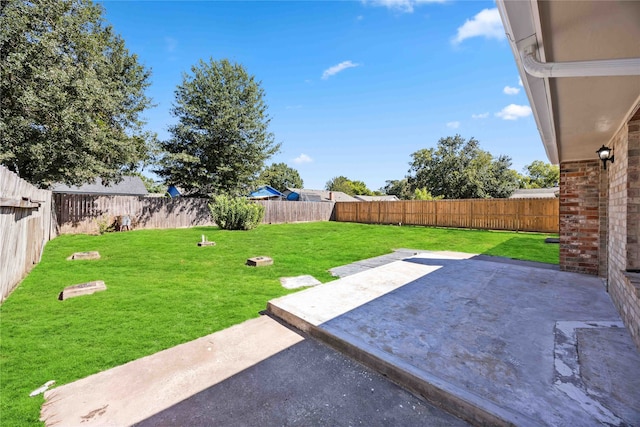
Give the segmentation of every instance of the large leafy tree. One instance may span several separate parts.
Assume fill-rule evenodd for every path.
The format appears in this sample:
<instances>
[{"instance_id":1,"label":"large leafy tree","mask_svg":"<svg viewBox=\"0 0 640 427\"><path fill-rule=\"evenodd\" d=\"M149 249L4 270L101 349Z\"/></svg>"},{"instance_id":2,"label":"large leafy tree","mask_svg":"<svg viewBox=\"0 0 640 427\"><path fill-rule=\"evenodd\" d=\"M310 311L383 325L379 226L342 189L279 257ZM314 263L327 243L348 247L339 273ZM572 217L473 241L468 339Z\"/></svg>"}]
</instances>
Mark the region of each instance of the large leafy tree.
<instances>
[{"instance_id":1,"label":"large leafy tree","mask_svg":"<svg viewBox=\"0 0 640 427\"><path fill-rule=\"evenodd\" d=\"M407 178L405 178L398 180L387 180L384 187L379 190L380 193L388 195L394 195L403 200L409 200L413 198L413 196Z\"/></svg>"},{"instance_id":2,"label":"large leafy tree","mask_svg":"<svg viewBox=\"0 0 640 427\"><path fill-rule=\"evenodd\" d=\"M352 195L355 194L352 187L351 182L347 177L343 176L339 176L331 179L325 184L325 189L331 191L337 191Z\"/></svg>"},{"instance_id":3,"label":"large leafy tree","mask_svg":"<svg viewBox=\"0 0 640 427\"><path fill-rule=\"evenodd\" d=\"M326 183L325 190L335 191L339 191L352 196L357 195L374 195L375 193L370 190L363 181L356 180L354 181L344 176L339 176L333 178Z\"/></svg>"},{"instance_id":4,"label":"large leafy tree","mask_svg":"<svg viewBox=\"0 0 640 427\"><path fill-rule=\"evenodd\" d=\"M201 61L191 68L191 74L184 74L182 84L177 87L172 112L178 120L177 124L168 128L172 138L159 144L165 152L160 161L160 167L156 172L169 183L183 187L191 195L206 196L219 193L240 194L246 193L258 176L266 160L279 150L279 144L275 144L273 134L268 131L270 120L264 98L264 91L254 76L248 74L243 66L225 59L218 61L212 59L208 62Z\"/></svg>"},{"instance_id":5,"label":"large leafy tree","mask_svg":"<svg viewBox=\"0 0 640 427\"><path fill-rule=\"evenodd\" d=\"M512 194L518 186L518 174L510 169L511 161L508 156L501 156L494 158L490 153L480 149L478 141L472 138L467 141L458 134L453 137L441 138L436 148L422 149L412 154L409 182L411 189L425 189L435 197L441 196L448 199L482 198L493 197L505 198Z\"/></svg>"},{"instance_id":6,"label":"large leafy tree","mask_svg":"<svg viewBox=\"0 0 640 427\"><path fill-rule=\"evenodd\" d=\"M2 0L0 8L0 70L1 74L0 162L23 178L43 188L58 181L71 185L89 182L100 176L106 182L117 180L125 173L136 169L140 162L147 159L153 136L144 132L140 113L151 104L144 92L149 84L149 73L126 48L124 42L102 18L102 9L88 0L48 0L44 1Z\"/></svg>"},{"instance_id":7,"label":"large leafy tree","mask_svg":"<svg viewBox=\"0 0 640 427\"><path fill-rule=\"evenodd\" d=\"M551 188L559 185L559 167L539 160L535 160L524 168L525 175L521 181L521 188Z\"/></svg>"},{"instance_id":8,"label":"large leafy tree","mask_svg":"<svg viewBox=\"0 0 640 427\"><path fill-rule=\"evenodd\" d=\"M268 185L280 191L284 191L288 188L303 188L303 181L300 176L298 171L295 169L290 167L284 163L274 163L263 170L260 175L258 181L262 185Z\"/></svg>"}]
</instances>

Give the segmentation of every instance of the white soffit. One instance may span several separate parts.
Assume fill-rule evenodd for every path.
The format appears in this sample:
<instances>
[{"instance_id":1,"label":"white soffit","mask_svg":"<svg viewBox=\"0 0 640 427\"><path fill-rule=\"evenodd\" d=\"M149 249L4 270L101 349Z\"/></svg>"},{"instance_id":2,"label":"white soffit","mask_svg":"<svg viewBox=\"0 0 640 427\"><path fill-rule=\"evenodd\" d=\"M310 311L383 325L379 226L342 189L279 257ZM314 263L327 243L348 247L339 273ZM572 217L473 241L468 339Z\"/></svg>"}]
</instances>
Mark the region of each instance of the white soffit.
<instances>
[{"instance_id":1,"label":"white soffit","mask_svg":"<svg viewBox=\"0 0 640 427\"><path fill-rule=\"evenodd\" d=\"M560 161L592 159L597 149L603 144L609 144L613 137L627 121L640 100L640 76L602 77L537 78L526 74L519 51L533 44L538 46L537 58L542 62L584 61L627 58L640 58L640 1L619 2L585 1L576 2L554 1L526 1L498 0L498 6L520 74L530 102L549 159L553 164Z\"/></svg>"},{"instance_id":2,"label":"white soffit","mask_svg":"<svg viewBox=\"0 0 640 427\"><path fill-rule=\"evenodd\" d=\"M540 60L545 60L544 47L540 34L536 2L522 1L510 1L498 0L497 4L505 29L506 35L513 53L522 83L529 100L533 113L547 156L551 162L555 164L559 162L556 142L555 127L553 122L552 107L548 87L548 79L534 77L526 74L519 51L533 44L540 47L538 53Z\"/></svg>"}]
</instances>

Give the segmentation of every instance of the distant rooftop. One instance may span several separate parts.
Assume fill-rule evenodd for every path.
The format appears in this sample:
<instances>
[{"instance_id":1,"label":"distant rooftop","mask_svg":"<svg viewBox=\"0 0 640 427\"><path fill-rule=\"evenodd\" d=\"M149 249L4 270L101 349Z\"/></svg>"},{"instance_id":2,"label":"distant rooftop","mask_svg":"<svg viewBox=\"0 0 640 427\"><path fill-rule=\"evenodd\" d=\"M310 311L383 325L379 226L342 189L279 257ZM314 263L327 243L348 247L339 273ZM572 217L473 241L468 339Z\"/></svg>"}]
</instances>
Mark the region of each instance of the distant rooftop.
<instances>
[{"instance_id":1,"label":"distant rooftop","mask_svg":"<svg viewBox=\"0 0 640 427\"><path fill-rule=\"evenodd\" d=\"M354 197L359 200L364 201L399 201L398 197L394 195L385 195L373 196L359 195L355 195Z\"/></svg>"},{"instance_id":2,"label":"distant rooftop","mask_svg":"<svg viewBox=\"0 0 640 427\"><path fill-rule=\"evenodd\" d=\"M525 189L519 189L514 192L509 198L555 198L559 192L559 187L553 187L551 188L547 188Z\"/></svg>"},{"instance_id":3,"label":"distant rooftop","mask_svg":"<svg viewBox=\"0 0 640 427\"><path fill-rule=\"evenodd\" d=\"M299 201L314 201L318 202L323 201L334 201L338 202L355 201L359 201L359 200L342 192L336 191L320 190L302 189L288 188L286 192L287 196L291 193L295 193L299 195ZM288 201L292 199L288 197Z\"/></svg>"},{"instance_id":4,"label":"distant rooftop","mask_svg":"<svg viewBox=\"0 0 640 427\"><path fill-rule=\"evenodd\" d=\"M52 187L52 193L77 194L104 195L119 195L146 196L148 192L140 177L134 176L125 176L121 182L117 183L112 183L107 186L103 185L101 179L97 178L93 183L80 186L68 186L64 184L54 184Z\"/></svg>"}]
</instances>

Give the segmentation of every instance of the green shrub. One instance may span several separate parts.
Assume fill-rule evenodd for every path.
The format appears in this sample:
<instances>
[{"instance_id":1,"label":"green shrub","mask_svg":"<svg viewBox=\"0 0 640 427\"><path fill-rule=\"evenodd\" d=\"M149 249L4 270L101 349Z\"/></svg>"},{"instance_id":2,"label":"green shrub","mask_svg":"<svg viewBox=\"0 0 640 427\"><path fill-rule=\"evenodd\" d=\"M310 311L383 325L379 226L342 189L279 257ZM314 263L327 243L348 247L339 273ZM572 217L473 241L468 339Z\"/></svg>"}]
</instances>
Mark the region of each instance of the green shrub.
<instances>
[{"instance_id":1,"label":"green shrub","mask_svg":"<svg viewBox=\"0 0 640 427\"><path fill-rule=\"evenodd\" d=\"M209 205L213 220L220 228L230 230L249 230L255 228L263 219L265 210L264 206L239 197L230 197L223 194L218 196L214 196L212 201Z\"/></svg>"},{"instance_id":2,"label":"green shrub","mask_svg":"<svg viewBox=\"0 0 640 427\"><path fill-rule=\"evenodd\" d=\"M107 232L112 232L116 231L117 227L117 220L115 219L112 220L110 216L105 214L95 220L98 227L98 231L100 235L101 235Z\"/></svg>"}]
</instances>

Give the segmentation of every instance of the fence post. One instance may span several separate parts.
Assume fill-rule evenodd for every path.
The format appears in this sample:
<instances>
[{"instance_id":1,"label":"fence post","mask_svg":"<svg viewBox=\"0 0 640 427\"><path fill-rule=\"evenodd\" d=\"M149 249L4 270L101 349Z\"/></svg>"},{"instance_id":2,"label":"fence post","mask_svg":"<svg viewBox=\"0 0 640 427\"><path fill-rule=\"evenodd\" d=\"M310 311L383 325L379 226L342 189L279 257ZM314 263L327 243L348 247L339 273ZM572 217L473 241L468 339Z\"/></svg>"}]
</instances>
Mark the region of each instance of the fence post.
<instances>
[{"instance_id":1,"label":"fence post","mask_svg":"<svg viewBox=\"0 0 640 427\"><path fill-rule=\"evenodd\" d=\"M435 226L438 226L438 203L434 203L434 220Z\"/></svg>"},{"instance_id":2,"label":"fence post","mask_svg":"<svg viewBox=\"0 0 640 427\"><path fill-rule=\"evenodd\" d=\"M402 204L402 210L401 223L404 224L406 223L406 213L407 203L408 205L409 201L403 201Z\"/></svg>"}]
</instances>

